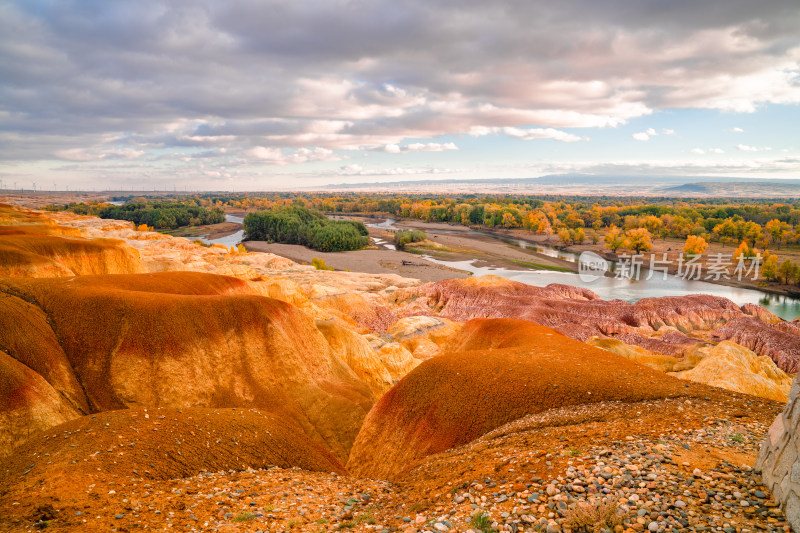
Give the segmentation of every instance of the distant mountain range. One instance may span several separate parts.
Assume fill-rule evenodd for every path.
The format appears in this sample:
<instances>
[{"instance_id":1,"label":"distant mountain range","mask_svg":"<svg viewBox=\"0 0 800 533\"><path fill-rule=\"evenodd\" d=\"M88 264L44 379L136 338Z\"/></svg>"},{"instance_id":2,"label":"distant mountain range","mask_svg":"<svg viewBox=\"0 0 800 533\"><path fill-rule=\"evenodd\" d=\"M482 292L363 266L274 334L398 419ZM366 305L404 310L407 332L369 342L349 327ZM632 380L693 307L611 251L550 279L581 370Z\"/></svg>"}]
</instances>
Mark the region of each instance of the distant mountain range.
<instances>
[{"instance_id":1,"label":"distant mountain range","mask_svg":"<svg viewBox=\"0 0 800 533\"><path fill-rule=\"evenodd\" d=\"M650 176L565 174L541 176L536 178L413 180L377 183L333 184L318 188L325 190L391 191L395 192L492 193L638 196L672 196L685 197L692 196L776 198L800 198L800 179L785 180L727 177L687 176Z\"/></svg>"}]
</instances>

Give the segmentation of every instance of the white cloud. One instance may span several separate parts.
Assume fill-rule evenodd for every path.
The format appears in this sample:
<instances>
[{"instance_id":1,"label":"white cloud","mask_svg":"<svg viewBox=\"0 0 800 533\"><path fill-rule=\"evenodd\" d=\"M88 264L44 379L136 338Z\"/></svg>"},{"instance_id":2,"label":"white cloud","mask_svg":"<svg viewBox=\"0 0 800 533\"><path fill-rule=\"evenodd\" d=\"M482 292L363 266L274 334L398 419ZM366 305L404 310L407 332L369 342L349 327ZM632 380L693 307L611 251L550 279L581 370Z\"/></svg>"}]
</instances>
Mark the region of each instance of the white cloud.
<instances>
[{"instance_id":1,"label":"white cloud","mask_svg":"<svg viewBox=\"0 0 800 533\"><path fill-rule=\"evenodd\" d=\"M650 138L658 135L658 132L653 128L649 128L644 131L632 134L632 138L638 141L648 141ZM672 131L671 129L666 131Z\"/></svg>"},{"instance_id":2,"label":"white cloud","mask_svg":"<svg viewBox=\"0 0 800 533\"><path fill-rule=\"evenodd\" d=\"M433 142L429 143L413 143L406 145L388 144L375 150L389 153L393 153L397 154L401 153L418 152L438 152L459 150L458 146L454 143L450 142L446 143L438 143Z\"/></svg>"},{"instance_id":3,"label":"white cloud","mask_svg":"<svg viewBox=\"0 0 800 533\"><path fill-rule=\"evenodd\" d=\"M245 156L259 160L261 163L270 165L279 166L317 161L322 161L333 162L342 160L343 157L328 149L319 147L311 148L301 148L293 152L285 152L279 148L258 146L244 152Z\"/></svg>"},{"instance_id":4,"label":"white cloud","mask_svg":"<svg viewBox=\"0 0 800 533\"><path fill-rule=\"evenodd\" d=\"M474 126L469 129L469 134L474 137L486 136L486 135L502 133L508 136L524 140L549 139L570 143L589 139L553 128L535 128L499 127Z\"/></svg>"},{"instance_id":5,"label":"white cloud","mask_svg":"<svg viewBox=\"0 0 800 533\"><path fill-rule=\"evenodd\" d=\"M697 155L712 154L723 154L726 152L722 149L718 148L700 149L702 148L695 148L689 151Z\"/></svg>"},{"instance_id":6,"label":"white cloud","mask_svg":"<svg viewBox=\"0 0 800 533\"><path fill-rule=\"evenodd\" d=\"M664 128L666 129L662 129L662 133L665 135L675 135L676 133L674 129L670 129Z\"/></svg>"},{"instance_id":7,"label":"white cloud","mask_svg":"<svg viewBox=\"0 0 800 533\"><path fill-rule=\"evenodd\" d=\"M736 133L743 133L744 131L743 129L738 127L735 127L730 130L730 131Z\"/></svg>"},{"instance_id":8,"label":"white cloud","mask_svg":"<svg viewBox=\"0 0 800 533\"><path fill-rule=\"evenodd\" d=\"M756 147L751 146L743 144L738 144L737 143L736 148L741 151L752 152L756 152L760 150Z\"/></svg>"},{"instance_id":9,"label":"white cloud","mask_svg":"<svg viewBox=\"0 0 800 533\"><path fill-rule=\"evenodd\" d=\"M455 172L455 169L434 167L400 167L378 168L367 168L357 164L352 164L340 167L336 174L342 176L402 176L406 175L447 174Z\"/></svg>"}]
</instances>

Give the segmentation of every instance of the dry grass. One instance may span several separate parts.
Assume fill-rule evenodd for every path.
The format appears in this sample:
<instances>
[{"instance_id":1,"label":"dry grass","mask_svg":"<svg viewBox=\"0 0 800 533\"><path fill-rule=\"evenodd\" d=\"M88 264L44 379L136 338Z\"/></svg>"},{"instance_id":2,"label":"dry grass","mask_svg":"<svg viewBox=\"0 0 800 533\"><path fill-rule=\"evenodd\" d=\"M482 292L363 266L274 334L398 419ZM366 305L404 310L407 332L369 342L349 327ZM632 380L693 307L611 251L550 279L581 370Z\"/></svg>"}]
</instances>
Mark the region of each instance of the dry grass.
<instances>
[{"instance_id":1,"label":"dry grass","mask_svg":"<svg viewBox=\"0 0 800 533\"><path fill-rule=\"evenodd\" d=\"M564 526L574 532L595 533L601 533L604 529L614 530L615 526L622 524L623 515L619 512L617 503L610 499L596 501L592 504L588 503L579 503L574 505L569 508L565 515Z\"/></svg>"}]
</instances>

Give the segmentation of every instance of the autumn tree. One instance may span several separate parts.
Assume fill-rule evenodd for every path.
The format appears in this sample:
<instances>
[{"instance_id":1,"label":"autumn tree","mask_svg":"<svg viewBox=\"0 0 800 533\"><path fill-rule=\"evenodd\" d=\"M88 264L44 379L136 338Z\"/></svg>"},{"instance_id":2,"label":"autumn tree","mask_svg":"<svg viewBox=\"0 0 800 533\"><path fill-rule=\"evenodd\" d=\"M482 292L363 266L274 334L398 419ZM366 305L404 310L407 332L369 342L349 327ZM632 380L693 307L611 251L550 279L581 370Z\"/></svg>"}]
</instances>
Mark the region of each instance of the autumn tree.
<instances>
[{"instance_id":1,"label":"autumn tree","mask_svg":"<svg viewBox=\"0 0 800 533\"><path fill-rule=\"evenodd\" d=\"M736 226L731 219L727 219L715 226L712 230L715 239L722 243L724 248L725 243L733 242L736 234Z\"/></svg>"},{"instance_id":2,"label":"autumn tree","mask_svg":"<svg viewBox=\"0 0 800 533\"><path fill-rule=\"evenodd\" d=\"M764 258L764 262L761 270L764 277L769 280L773 280L777 279L778 273L778 258L776 254L771 254L767 251L765 251Z\"/></svg>"},{"instance_id":3,"label":"autumn tree","mask_svg":"<svg viewBox=\"0 0 800 533\"><path fill-rule=\"evenodd\" d=\"M784 284L795 283L800 275L800 267L790 259L787 259L777 267L777 277L782 280Z\"/></svg>"},{"instance_id":4,"label":"autumn tree","mask_svg":"<svg viewBox=\"0 0 800 533\"><path fill-rule=\"evenodd\" d=\"M511 213L507 212L502 215L502 225L506 228L518 227L518 223L516 217Z\"/></svg>"},{"instance_id":5,"label":"autumn tree","mask_svg":"<svg viewBox=\"0 0 800 533\"><path fill-rule=\"evenodd\" d=\"M572 242L572 236L569 229L565 228L563 228L558 231L558 235L559 239L567 245L571 244Z\"/></svg>"},{"instance_id":6,"label":"autumn tree","mask_svg":"<svg viewBox=\"0 0 800 533\"><path fill-rule=\"evenodd\" d=\"M585 232L583 228L577 228L570 231L572 241L577 244L582 244L586 240L586 236Z\"/></svg>"},{"instance_id":7,"label":"autumn tree","mask_svg":"<svg viewBox=\"0 0 800 533\"><path fill-rule=\"evenodd\" d=\"M625 245L625 238L621 230L617 227L612 225L607 233L604 238L605 246L611 250L611 251L616 253L617 250Z\"/></svg>"},{"instance_id":8,"label":"autumn tree","mask_svg":"<svg viewBox=\"0 0 800 533\"><path fill-rule=\"evenodd\" d=\"M742 241L740 245L737 248L733 255L734 260L750 261L758 254L758 250L750 247L747 241Z\"/></svg>"},{"instance_id":9,"label":"autumn tree","mask_svg":"<svg viewBox=\"0 0 800 533\"><path fill-rule=\"evenodd\" d=\"M637 254L641 252L650 250L652 247L651 233L645 228L636 228L638 229L633 229L626 232L626 239L627 247L635 251Z\"/></svg>"},{"instance_id":10,"label":"autumn tree","mask_svg":"<svg viewBox=\"0 0 800 533\"><path fill-rule=\"evenodd\" d=\"M653 234L657 234L662 229L663 225L663 221L659 218L653 215L649 215L644 218L643 222L643 226L649 231Z\"/></svg>"},{"instance_id":11,"label":"autumn tree","mask_svg":"<svg viewBox=\"0 0 800 533\"><path fill-rule=\"evenodd\" d=\"M683 247L683 252L689 257L699 256L707 249L708 245L707 241L703 237L694 235L689 235Z\"/></svg>"},{"instance_id":12,"label":"autumn tree","mask_svg":"<svg viewBox=\"0 0 800 533\"><path fill-rule=\"evenodd\" d=\"M779 245L780 243L785 242L791 237L792 229L787 223L774 219L765 224L764 231L770 235L772 241Z\"/></svg>"}]
</instances>

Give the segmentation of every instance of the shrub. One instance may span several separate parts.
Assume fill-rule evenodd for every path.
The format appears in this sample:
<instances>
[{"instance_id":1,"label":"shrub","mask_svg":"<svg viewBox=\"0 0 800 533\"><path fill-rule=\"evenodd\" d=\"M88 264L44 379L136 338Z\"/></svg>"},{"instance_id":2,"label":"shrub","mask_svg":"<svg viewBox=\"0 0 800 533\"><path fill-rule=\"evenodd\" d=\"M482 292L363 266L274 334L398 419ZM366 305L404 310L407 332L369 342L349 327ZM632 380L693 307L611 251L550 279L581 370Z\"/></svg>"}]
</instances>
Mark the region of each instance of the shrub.
<instances>
[{"instance_id":1,"label":"shrub","mask_svg":"<svg viewBox=\"0 0 800 533\"><path fill-rule=\"evenodd\" d=\"M252 521L256 518L255 513L247 511L242 511L233 517L233 521L238 522L247 522Z\"/></svg>"},{"instance_id":2,"label":"shrub","mask_svg":"<svg viewBox=\"0 0 800 533\"><path fill-rule=\"evenodd\" d=\"M314 257L311 262L311 265L315 267L315 269L319 270L323 270L332 271L335 269L331 267L328 267L323 259L316 257Z\"/></svg>"},{"instance_id":3,"label":"shrub","mask_svg":"<svg viewBox=\"0 0 800 533\"><path fill-rule=\"evenodd\" d=\"M491 528L491 520L488 514L484 512L479 512L472 517L471 522L471 526L476 529L485 533L489 532Z\"/></svg>"},{"instance_id":4,"label":"shrub","mask_svg":"<svg viewBox=\"0 0 800 533\"><path fill-rule=\"evenodd\" d=\"M594 533L599 533L606 529L614 530L617 525L621 525L623 516L618 510L617 503L610 499L602 501L596 501L594 504L582 502L574 505L569 508L565 515L564 526L575 532Z\"/></svg>"},{"instance_id":5,"label":"shrub","mask_svg":"<svg viewBox=\"0 0 800 533\"><path fill-rule=\"evenodd\" d=\"M406 245L410 243L425 241L426 235L423 231L417 230L401 230L394 233L394 242L397 250L404 250Z\"/></svg>"}]
</instances>

